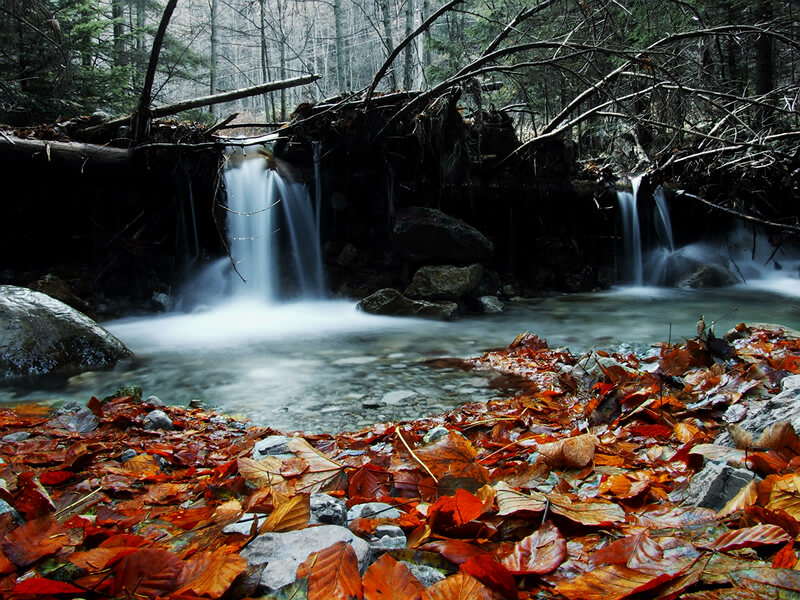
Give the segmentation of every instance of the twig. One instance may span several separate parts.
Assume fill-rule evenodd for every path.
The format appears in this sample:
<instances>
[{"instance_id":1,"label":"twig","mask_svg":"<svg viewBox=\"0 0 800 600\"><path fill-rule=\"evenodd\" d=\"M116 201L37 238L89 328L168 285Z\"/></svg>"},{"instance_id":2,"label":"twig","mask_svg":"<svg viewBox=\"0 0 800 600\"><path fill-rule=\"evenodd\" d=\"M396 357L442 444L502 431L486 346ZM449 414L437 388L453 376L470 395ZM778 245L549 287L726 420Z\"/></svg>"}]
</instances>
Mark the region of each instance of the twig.
<instances>
[{"instance_id":1,"label":"twig","mask_svg":"<svg viewBox=\"0 0 800 600\"><path fill-rule=\"evenodd\" d=\"M429 468L417 455L411 448L400 433L400 429L396 430L397 435L405 447L411 455L423 468L431 477L438 485L438 479Z\"/></svg>"},{"instance_id":2,"label":"twig","mask_svg":"<svg viewBox=\"0 0 800 600\"><path fill-rule=\"evenodd\" d=\"M68 506L56 512L54 516L58 516L65 513L82 504L94 495L102 491L103 487L99 487L94 490L85 496Z\"/></svg>"},{"instance_id":3,"label":"twig","mask_svg":"<svg viewBox=\"0 0 800 600\"><path fill-rule=\"evenodd\" d=\"M683 190L677 190L676 195L686 197L700 202L721 211L735 216L744 220L775 228L781 229L795 233L800 233L800 227L792 225L784 224L757 218L711 202L701 197L687 192Z\"/></svg>"}]
</instances>

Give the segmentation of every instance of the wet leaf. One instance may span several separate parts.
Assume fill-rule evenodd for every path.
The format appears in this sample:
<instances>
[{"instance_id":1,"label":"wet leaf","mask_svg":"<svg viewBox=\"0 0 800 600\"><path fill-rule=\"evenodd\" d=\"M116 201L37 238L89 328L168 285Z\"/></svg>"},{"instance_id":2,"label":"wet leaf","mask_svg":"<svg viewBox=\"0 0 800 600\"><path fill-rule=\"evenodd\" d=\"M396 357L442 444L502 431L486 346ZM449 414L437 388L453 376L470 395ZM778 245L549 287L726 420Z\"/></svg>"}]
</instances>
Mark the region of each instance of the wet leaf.
<instances>
[{"instance_id":1,"label":"wet leaf","mask_svg":"<svg viewBox=\"0 0 800 600\"><path fill-rule=\"evenodd\" d=\"M624 521L626 512L617 504L597 499L590 499L575 501L565 495L552 493L545 495L550 503L550 509L553 513L558 514L571 520L584 525L602 525Z\"/></svg>"},{"instance_id":2,"label":"wet leaf","mask_svg":"<svg viewBox=\"0 0 800 600\"><path fill-rule=\"evenodd\" d=\"M308 526L310 515L310 496L306 494L299 494L280 503L268 517L259 530L260 533L273 532L280 532L303 529Z\"/></svg>"},{"instance_id":3,"label":"wet leaf","mask_svg":"<svg viewBox=\"0 0 800 600\"><path fill-rule=\"evenodd\" d=\"M775 525L763 524L757 526L733 530L725 533L718 538L709 548L720 551L728 551L746 547L756 547L767 544L785 543L792 539L782 528Z\"/></svg>"},{"instance_id":4,"label":"wet leaf","mask_svg":"<svg viewBox=\"0 0 800 600\"><path fill-rule=\"evenodd\" d=\"M777 451L788 450L794 455L800 454L800 440L791 423L787 421L779 421L772 424L765 429L759 439L757 445L764 448Z\"/></svg>"},{"instance_id":5,"label":"wet leaf","mask_svg":"<svg viewBox=\"0 0 800 600\"><path fill-rule=\"evenodd\" d=\"M17 480L17 486L19 491L13 503L15 508L24 515L29 520L38 518L48 513L55 511L55 506L48 493L33 472L23 472L18 475Z\"/></svg>"},{"instance_id":6,"label":"wet leaf","mask_svg":"<svg viewBox=\"0 0 800 600\"><path fill-rule=\"evenodd\" d=\"M336 489L344 486L344 465L334 461L315 449L303 438L295 437L290 440L288 444L289 450L299 457L304 459L309 463L309 468L298 479L296 486L298 491L309 494L331 489Z\"/></svg>"},{"instance_id":7,"label":"wet leaf","mask_svg":"<svg viewBox=\"0 0 800 600\"><path fill-rule=\"evenodd\" d=\"M111 583L110 592L113 595L127 594L144 596L152 598L163 595L175 589L179 578L184 567L184 563L172 553L161 549L141 549L127 555L113 568L114 577Z\"/></svg>"},{"instance_id":8,"label":"wet leaf","mask_svg":"<svg viewBox=\"0 0 800 600\"><path fill-rule=\"evenodd\" d=\"M754 504L758 497L757 481L752 480L745 486L719 511L718 516L723 518Z\"/></svg>"},{"instance_id":9,"label":"wet leaf","mask_svg":"<svg viewBox=\"0 0 800 600\"><path fill-rule=\"evenodd\" d=\"M259 488L268 487L284 482L284 478L280 471L282 464L280 460L274 457L268 457L258 460L254 460L246 457L242 457L237 460L237 465L239 472L247 482Z\"/></svg>"},{"instance_id":10,"label":"wet leaf","mask_svg":"<svg viewBox=\"0 0 800 600\"><path fill-rule=\"evenodd\" d=\"M23 580L13 588L13 594L33 594L38 596L50 594L55 595L69 594L70 595L84 595L86 591L69 583L40 577L34 577Z\"/></svg>"},{"instance_id":11,"label":"wet leaf","mask_svg":"<svg viewBox=\"0 0 800 600\"><path fill-rule=\"evenodd\" d=\"M3 539L2 544L3 552L10 561L22 568L31 565L43 557L56 553L70 541L65 529L48 514L38 519L30 521L7 534Z\"/></svg>"},{"instance_id":12,"label":"wet leaf","mask_svg":"<svg viewBox=\"0 0 800 600\"><path fill-rule=\"evenodd\" d=\"M771 566L774 568L780 568L793 569L796 565L798 561L796 554L793 548L794 542L790 541L784 546L774 555Z\"/></svg>"},{"instance_id":13,"label":"wet leaf","mask_svg":"<svg viewBox=\"0 0 800 600\"><path fill-rule=\"evenodd\" d=\"M513 545L512 552L502 559L502 564L512 573L517 575L536 574L545 574L553 571L566 559L566 542L560 532L550 521L546 521L537 531Z\"/></svg>"},{"instance_id":14,"label":"wet leaf","mask_svg":"<svg viewBox=\"0 0 800 600\"><path fill-rule=\"evenodd\" d=\"M226 592L236 578L247 569L247 560L235 553L221 549L213 552L200 552L187 559L178 583L179 587L176 593L191 591L198 595L213 598L218 598Z\"/></svg>"},{"instance_id":15,"label":"wet leaf","mask_svg":"<svg viewBox=\"0 0 800 600\"><path fill-rule=\"evenodd\" d=\"M424 587L414 576L406 565L396 560L390 554L384 554L368 568L363 577L364 600L417 600Z\"/></svg>"},{"instance_id":16,"label":"wet leaf","mask_svg":"<svg viewBox=\"0 0 800 600\"><path fill-rule=\"evenodd\" d=\"M500 594L509 600L516 600L517 596L517 586L514 578L510 572L493 556L489 555L475 555L459 566L462 573L470 575L482 583L488 588Z\"/></svg>"},{"instance_id":17,"label":"wet leaf","mask_svg":"<svg viewBox=\"0 0 800 600\"><path fill-rule=\"evenodd\" d=\"M454 431L449 431L448 435L438 440L433 444L416 450L416 454L433 473L438 478L448 475L473 478L485 484L489 479L487 470L476 462L477 452L472 443L463 436Z\"/></svg>"},{"instance_id":18,"label":"wet leaf","mask_svg":"<svg viewBox=\"0 0 800 600\"><path fill-rule=\"evenodd\" d=\"M437 552L449 561L458 565L462 564L473 557L489 553L475 545L462 540L454 539L438 539L424 544L420 549Z\"/></svg>"},{"instance_id":19,"label":"wet leaf","mask_svg":"<svg viewBox=\"0 0 800 600\"><path fill-rule=\"evenodd\" d=\"M752 434L742 427L734 423L729 423L727 426L727 430L734 442L735 448L743 450L751 448L756 444Z\"/></svg>"},{"instance_id":20,"label":"wet leaf","mask_svg":"<svg viewBox=\"0 0 800 600\"><path fill-rule=\"evenodd\" d=\"M437 583L422 591L421 600L495 600L495 595L489 589L476 579L467 574L460 572Z\"/></svg>"},{"instance_id":21,"label":"wet leaf","mask_svg":"<svg viewBox=\"0 0 800 600\"><path fill-rule=\"evenodd\" d=\"M429 522L448 527L459 527L476 519L484 512L484 505L482 500L473 494L459 489L452 498L447 496L439 498L434 505L432 505L428 512Z\"/></svg>"},{"instance_id":22,"label":"wet leaf","mask_svg":"<svg viewBox=\"0 0 800 600\"><path fill-rule=\"evenodd\" d=\"M523 493L512 488L504 482L500 482L494 485L497 494L496 499L499 508L498 513L499 516L504 516L523 511L539 512L544 511L547 506L547 499L544 495L537 492L532 492L528 494Z\"/></svg>"},{"instance_id":23,"label":"wet leaf","mask_svg":"<svg viewBox=\"0 0 800 600\"><path fill-rule=\"evenodd\" d=\"M634 594L645 592L671 580L674 576L664 574L656 575L646 573L617 564L610 564L595 569L568 582L559 584L556 588L557 592L569 598L576 600L618 600Z\"/></svg>"},{"instance_id":24,"label":"wet leaf","mask_svg":"<svg viewBox=\"0 0 800 600\"><path fill-rule=\"evenodd\" d=\"M583 468L592 462L596 448L599 444L598 438L591 434L583 434L577 436L539 445L537 451L542 454L547 465L554 468L558 467L567 468Z\"/></svg>"},{"instance_id":25,"label":"wet leaf","mask_svg":"<svg viewBox=\"0 0 800 600\"><path fill-rule=\"evenodd\" d=\"M312 553L305 562L297 568L297 578L308 577L308 600L349 600L354 597L359 599L363 597L363 588L356 555L351 545L344 542L337 543L319 552Z\"/></svg>"}]
</instances>

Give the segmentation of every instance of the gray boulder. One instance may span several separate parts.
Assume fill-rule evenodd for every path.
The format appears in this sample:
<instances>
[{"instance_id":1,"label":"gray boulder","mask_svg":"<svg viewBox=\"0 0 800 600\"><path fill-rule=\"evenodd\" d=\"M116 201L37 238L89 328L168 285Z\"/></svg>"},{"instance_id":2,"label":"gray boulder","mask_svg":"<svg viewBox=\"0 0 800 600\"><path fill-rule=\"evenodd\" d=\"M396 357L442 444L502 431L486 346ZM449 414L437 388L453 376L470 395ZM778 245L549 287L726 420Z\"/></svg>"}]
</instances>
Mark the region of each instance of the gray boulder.
<instances>
[{"instance_id":1,"label":"gray boulder","mask_svg":"<svg viewBox=\"0 0 800 600\"><path fill-rule=\"evenodd\" d=\"M394 316L408 316L425 317L443 320L449 320L455 318L458 313L458 305L454 302L444 301L434 302L409 299L397 290L390 288L384 288L363 299L358 305L358 309L372 314Z\"/></svg>"},{"instance_id":2,"label":"gray boulder","mask_svg":"<svg viewBox=\"0 0 800 600\"><path fill-rule=\"evenodd\" d=\"M325 525L296 531L263 534L257 537L241 551L240 555L246 559L251 567L262 567L258 588L260 592L273 593L295 582L297 567L305 561L311 553L322 550L340 541L350 543L355 551L362 573L370 561L370 549L367 542L357 537L347 528L333 525Z\"/></svg>"},{"instance_id":3,"label":"gray boulder","mask_svg":"<svg viewBox=\"0 0 800 600\"><path fill-rule=\"evenodd\" d=\"M144 430L155 430L159 429L168 430L173 430L173 422L165 412L159 409L155 409L146 415L143 426Z\"/></svg>"},{"instance_id":4,"label":"gray boulder","mask_svg":"<svg viewBox=\"0 0 800 600\"><path fill-rule=\"evenodd\" d=\"M720 287L738 284L740 280L728 269L720 265L714 264L706 264L698 268L689 275L680 281L679 287L696 289L705 288Z\"/></svg>"},{"instance_id":5,"label":"gray boulder","mask_svg":"<svg viewBox=\"0 0 800 600\"><path fill-rule=\"evenodd\" d=\"M784 378L781 382L782 391L773 397L761 400L752 399L748 402L746 415L736 423L752 434L756 441L768 426L780 421L789 421L796 432L800 432L800 375L792 375ZM727 431L719 435L714 443L731 447L735 444Z\"/></svg>"},{"instance_id":6,"label":"gray boulder","mask_svg":"<svg viewBox=\"0 0 800 600\"><path fill-rule=\"evenodd\" d=\"M48 295L25 288L3 285L0 289L0 378L20 377L52 373L67 374L87 369L107 367L134 355L120 341L85 315Z\"/></svg>"},{"instance_id":7,"label":"gray boulder","mask_svg":"<svg viewBox=\"0 0 800 600\"><path fill-rule=\"evenodd\" d=\"M405 291L405 295L410 298L433 300L442 299L455 300L467 294L477 287L484 273L484 269L482 265L476 263L466 267L458 267L450 265L432 266L425 266L416 271L410 284Z\"/></svg>"},{"instance_id":8,"label":"gray boulder","mask_svg":"<svg viewBox=\"0 0 800 600\"><path fill-rule=\"evenodd\" d=\"M396 211L393 231L393 238L400 253L408 259L417 263L434 262L446 262L460 264L466 264L476 262L486 262L492 257L494 250L492 243L478 230L462 221L435 209L416 207Z\"/></svg>"},{"instance_id":9,"label":"gray boulder","mask_svg":"<svg viewBox=\"0 0 800 600\"><path fill-rule=\"evenodd\" d=\"M495 314L503 311L504 305L502 301L495 296L488 295L477 297L476 303L480 312L484 314Z\"/></svg>"},{"instance_id":10,"label":"gray boulder","mask_svg":"<svg viewBox=\"0 0 800 600\"><path fill-rule=\"evenodd\" d=\"M325 524L347 526L347 509L345 503L335 497L322 493L315 493L310 495L310 525L319 524Z\"/></svg>"},{"instance_id":11,"label":"gray boulder","mask_svg":"<svg viewBox=\"0 0 800 600\"><path fill-rule=\"evenodd\" d=\"M683 501L684 504L708 508L718 512L746 485L753 480L754 474L750 471L743 469L735 468L720 462L706 461L702 470L694 474Z\"/></svg>"},{"instance_id":12,"label":"gray boulder","mask_svg":"<svg viewBox=\"0 0 800 600\"><path fill-rule=\"evenodd\" d=\"M347 513L347 520L352 521L358 518L383 518L390 519L399 518L402 514L398 509L387 503L379 502L367 502L352 506Z\"/></svg>"}]
</instances>

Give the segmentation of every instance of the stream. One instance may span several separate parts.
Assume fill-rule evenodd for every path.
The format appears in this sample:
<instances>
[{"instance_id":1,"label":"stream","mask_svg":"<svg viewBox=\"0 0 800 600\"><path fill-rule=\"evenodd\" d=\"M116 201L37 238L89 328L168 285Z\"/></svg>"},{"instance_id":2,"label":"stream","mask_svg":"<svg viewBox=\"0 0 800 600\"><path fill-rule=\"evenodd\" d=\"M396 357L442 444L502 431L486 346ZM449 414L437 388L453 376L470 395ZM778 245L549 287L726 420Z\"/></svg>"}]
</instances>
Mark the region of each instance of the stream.
<instances>
[{"instance_id":1,"label":"stream","mask_svg":"<svg viewBox=\"0 0 800 600\"><path fill-rule=\"evenodd\" d=\"M353 302L320 301L272 305L236 300L209 311L120 320L103 324L133 350L137 358L110 370L86 372L68 379L37 380L37 389L20 385L0 387L0 403L38 402L61 403L72 399L84 405L92 395L102 397L129 383L142 386L145 396L156 395L167 404L185 405L195 398L256 424L284 431L331 432L355 429L378 422L404 420L440 413L468 402L483 401L509 393L495 373L431 367L425 361L438 357L475 357L492 348L507 346L520 332L528 331L546 339L551 347L567 347L576 355L593 348L647 351L649 344L695 336L700 314L720 335L739 322L771 322L800 329L800 280L780 279L714 290L689 290L649 287L619 288L599 293L563 295L509 302L501 314L468 317L452 322L371 316L357 311Z\"/></svg>"}]
</instances>

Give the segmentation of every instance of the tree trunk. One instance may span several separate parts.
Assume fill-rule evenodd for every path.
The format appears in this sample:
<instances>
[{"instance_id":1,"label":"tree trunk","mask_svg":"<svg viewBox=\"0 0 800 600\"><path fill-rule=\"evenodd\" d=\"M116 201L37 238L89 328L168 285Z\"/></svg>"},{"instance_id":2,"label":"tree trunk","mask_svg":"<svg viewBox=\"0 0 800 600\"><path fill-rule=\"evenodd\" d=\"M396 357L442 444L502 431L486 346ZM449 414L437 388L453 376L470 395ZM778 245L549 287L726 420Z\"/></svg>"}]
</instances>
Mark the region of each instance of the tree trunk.
<instances>
[{"instance_id":1,"label":"tree trunk","mask_svg":"<svg viewBox=\"0 0 800 600\"><path fill-rule=\"evenodd\" d=\"M112 0L111 10L112 8L114 60L117 66L122 66L127 64L126 50L124 38L123 7L121 0Z\"/></svg>"},{"instance_id":2,"label":"tree trunk","mask_svg":"<svg viewBox=\"0 0 800 600\"><path fill-rule=\"evenodd\" d=\"M393 34L390 10L389 1L387 0L379 0L379 4L383 19L384 39L384 43L387 52L387 56L391 55L394 49ZM398 86L396 72L393 68L389 73L391 90L397 90Z\"/></svg>"},{"instance_id":3,"label":"tree trunk","mask_svg":"<svg viewBox=\"0 0 800 600\"><path fill-rule=\"evenodd\" d=\"M415 52L416 46L414 42L410 42L405 51L405 55L403 75L403 88L407 91L413 88L413 63L415 56ZM414 12L414 0L406 0L405 15L405 28L404 37L408 38L412 35Z\"/></svg>"},{"instance_id":4,"label":"tree trunk","mask_svg":"<svg viewBox=\"0 0 800 600\"><path fill-rule=\"evenodd\" d=\"M266 8L265 4L266 0L259 0L260 10L259 30L260 38L260 54L262 78L262 82L266 82L270 80L269 58L266 33ZM265 118L267 120L271 119L271 114L269 105L271 94L268 92L263 95Z\"/></svg>"},{"instance_id":5,"label":"tree trunk","mask_svg":"<svg viewBox=\"0 0 800 600\"><path fill-rule=\"evenodd\" d=\"M430 30L425 30L423 38L422 63L423 80L425 76L425 71L431 64L431 52L430 48L431 38ZM422 7L422 16L424 22L430 17L430 0L423 0Z\"/></svg>"},{"instance_id":6,"label":"tree trunk","mask_svg":"<svg viewBox=\"0 0 800 600\"><path fill-rule=\"evenodd\" d=\"M217 82L218 58L218 31L217 27L218 13L218 0L210 0L210 79L209 92L212 96L218 92ZM216 113L212 104L209 108L212 115Z\"/></svg>"},{"instance_id":7,"label":"tree trunk","mask_svg":"<svg viewBox=\"0 0 800 600\"><path fill-rule=\"evenodd\" d=\"M342 0L333 0L333 4L335 31L335 49L337 69L337 78L338 92L341 93L349 89L349 83L346 76L347 51L344 32Z\"/></svg>"},{"instance_id":8,"label":"tree trunk","mask_svg":"<svg viewBox=\"0 0 800 600\"><path fill-rule=\"evenodd\" d=\"M773 42L770 36L762 34L756 38L755 57L755 95L762 96L766 102L766 96L774 90L774 75ZM770 0L759 0L756 9L756 22L765 26L772 20L773 15ZM760 105L756 111L755 119L757 127L768 127L774 116L773 112L768 106Z\"/></svg>"}]
</instances>

